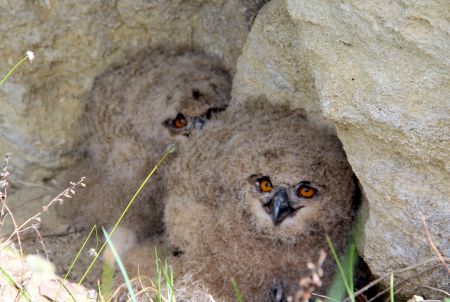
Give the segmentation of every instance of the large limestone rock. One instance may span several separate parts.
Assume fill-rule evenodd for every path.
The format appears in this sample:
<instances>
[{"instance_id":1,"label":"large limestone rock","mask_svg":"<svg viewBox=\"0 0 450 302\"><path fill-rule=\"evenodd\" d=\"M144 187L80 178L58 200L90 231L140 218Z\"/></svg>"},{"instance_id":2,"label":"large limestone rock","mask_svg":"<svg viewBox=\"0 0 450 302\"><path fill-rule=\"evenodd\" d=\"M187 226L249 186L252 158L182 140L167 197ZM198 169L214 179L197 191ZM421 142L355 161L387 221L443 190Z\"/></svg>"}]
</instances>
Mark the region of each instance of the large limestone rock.
<instances>
[{"instance_id":1,"label":"large limestone rock","mask_svg":"<svg viewBox=\"0 0 450 302\"><path fill-rule=\"evenodd\" d=\"M358 245L363 256L375 274L380 275L393 270L413 265L435 256L429 246L420 218L423 213L426 218L433 240L445 256L450 254L448 235L450 228L450 151L450 70L449 5L444 0L429 4L377 1L373 2L347 1L342 2L316 1L287 1L287 9L293 21L288 20L283 9L284 1L273 1L262 10L256 21L238 64L233 95L237 100L248 94L266 93L272 98L282 99L315 112L312 108L320 108L326 118L334 122L351 164L363 187L368 203L365 208ZM414 278L419 283L448 290L450 286L448 276L442 266ZM303 79L313 78L318 98L314 99L314 93L296 94L293 83L299 78L297 66L309 66L301 69ZM431 297L443 295L420 287L419 291ZM415 292L411 282L408 293ZM274 36L269 30L278 32ZM411 271L410 276L418 271Z\"/></svg>"},{"instance_id":2,"label":"large limestone rock","mask_svg":"<svg viewBox=\"0 0 450 302\"><path fill-rule=\"evenodd\" d=\"M331 126L333 125L323 118L319 97L315 87L314 80L307 63L301 55L301 42L297 37L297 26L288 13L285 1L276 0L268 3L263 7L256 18L237 64L233 85L232 96L235 103L245 102L250 97L264 95L271 101L281 104L288 103L295 107L305 109L317 122Z\"/></svg>"},{"instance_id":3,"label":"large limestone rock","mask_svg":"<svg viewBox=\"0 0 450 302\"><path fill-rule=\"evenodd\" d=\"M256 19L238 62L232 93L235 102L244 101L248 96L267 95L270 100L304 108L314 120L324 124L324 117L335 124L351 164L363 187L366 201L361 216L358 243L361 254L376 275L383 275L393 270L415 265L435 256L428 243L420 217L425 217L434 242L445 256L450 256L450 101L450 24L448 18L450 7L447 1L441 1L406 4L400 1L317 1L275 0L265 5ZM438 266L414 278L415 282L446 290L450 290L450 278L437 260L399 276L403 278L414 275L433 266ZM442 297L441 293L410 283L408 289L401 291L406 295L421 293L427 297Z\"/></svg>"},{"instance_id":4,"label":"large limestone rock","mask_svg":"<svg viewBox=\"0 0 450 302\"><path fill-rule=\"evenodd\" d=\"M92 85L94 78L114 63L119 64L125 57L146 48L157 46L171 47L182 46L194 48L220 59L225 67L233 73L235 64L254 18L263 0L243 1L239 0L199 1L127 1L40 1L32 2L21 0L17 1L4 1L0 3L0 31L2 35L0 50L0 70L2 75L29 49L36 53L36 58L32 65L23 66L0 89L0 154L12 151L14 155L12 177L14 185L19 186L31 183L37 185L52 178L55 170L72 165L77 157L76 148L84 138L77 122L85 107L85 98Z\"/></svg>"},{"instance_id":5,"label":"large limestone rock","mask_svg":"<svg viewBox=\"0 0 450 302\"><path fill-rule=\"evenodd\" d=\"M445 0L429 2L377 1L295 1L287 0L289 13L299 26L299 34L293 40L300 39L304 47L303 53L310 66L320 98L321 106L326 118L334 121L350 162L364 189L368 202L365 215L367 219L362 225L362 233L358 244L363 257L377 276L393 270L413 265L435 256L428 243L421 221L422 214L426 219L434 242L447 259L450 255L450 24L450 4ZM428 298L442 297L442 293L427 290L419 284L450 290L450 279L448 273L440 266L414 279L419 285L412 282L404 293L409 294L421 292ZM414 275L418 271L413 271L408 275Z\"/></svg>"}]
</instances>

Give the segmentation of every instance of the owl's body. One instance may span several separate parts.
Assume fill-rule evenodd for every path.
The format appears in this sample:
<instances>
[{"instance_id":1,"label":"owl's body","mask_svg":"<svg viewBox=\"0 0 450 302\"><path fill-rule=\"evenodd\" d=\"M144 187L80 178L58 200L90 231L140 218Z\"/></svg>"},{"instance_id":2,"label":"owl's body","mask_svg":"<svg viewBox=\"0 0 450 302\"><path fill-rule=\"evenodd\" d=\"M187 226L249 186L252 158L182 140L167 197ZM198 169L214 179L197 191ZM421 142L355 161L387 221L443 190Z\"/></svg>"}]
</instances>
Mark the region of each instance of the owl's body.
<instances>
[{"instance_id":1,"label":"owl's body","mask_svg":"<svg viewBox=\"0 0 450 302\"><path fill-rule=\"evenodd\" d=\"M89 133L86 145L86 157L84 163L71 170L70 175L86 175L87 189L77 195L75 208L65 207L66 215L77 216L82 223L110 226L116 221L139 186L164 152L170 143L184 144L191 132L202 127L211 116L211 111L220 111L225 107L229 99L230 83L229 75L210 57L190 51L162 50L153 50L134 56L132 61L120 66L109 69L95 81L86 110L84 125ZM163 180L166 167L162 166L139 195L125 217L124 225L135 230L140 238L155 234L162 230L163 205L162 200L166 191Z\"/></svg>"},{"instance_id":2,"label":"owl's body","mask_svg":"<svg viewBox=\"0 0 450 302\"><path fill-rule=\"evenodd\" d=\"M343 248L350 227L354 186L352 173L338 139L333 135L309 122L301 112L284 108L275 108L261 101L250 101L243 107L237 107L221 116L220 120L212 122L200 133L195 134L178 157L169 173L169 190L165 214L166 227L169 243L183 252L180 258L182 265L176 268L176 274L187 274L195 281L204 285L216 300L232 301L234 297L230 281L234 277L246 301L270 301L269 292L274 281L281 283L285 295L293 295L300 279L308 275L307 262L316 260L319 256L319 250L326 247L325 235L328 234L339 250ZM324 265L324 288L328 287L335 268L329 256Z\"/></svg>"}]
</instances>

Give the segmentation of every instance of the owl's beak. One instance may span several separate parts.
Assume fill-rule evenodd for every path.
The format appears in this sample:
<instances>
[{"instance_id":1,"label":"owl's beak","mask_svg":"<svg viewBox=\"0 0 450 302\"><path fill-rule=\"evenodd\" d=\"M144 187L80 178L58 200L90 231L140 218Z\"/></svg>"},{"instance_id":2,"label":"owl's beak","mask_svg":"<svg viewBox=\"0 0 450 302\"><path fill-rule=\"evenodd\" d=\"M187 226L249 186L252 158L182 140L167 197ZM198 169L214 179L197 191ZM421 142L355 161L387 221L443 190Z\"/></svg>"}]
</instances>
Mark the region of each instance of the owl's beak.
<instances>
[{"instance_id":1,"label":"owl's beak","mask_svg":"<svg viewBox=\"0 0 450 302\"><path fill-rule=\"evenodd\" d=\"M205 119L201 117L194 117L193 122L192 122L195 129L202 129L203 127L206 123L206 119Z\"/></svg>"},{"instance_id":2,"label":"owl's beak","mask_svg":"<svg viewBox=\"0 0 450 302\"><path fill-rule=\"evenodd\" d=\"M290 205L289 195L288 194L287 189L283 188L281 188L274 196L271 202L272 202L272 214L271 212L272 219L274 224L277 225L282 222L287 215L293 211Z\"/></svg>"}]
</instances>

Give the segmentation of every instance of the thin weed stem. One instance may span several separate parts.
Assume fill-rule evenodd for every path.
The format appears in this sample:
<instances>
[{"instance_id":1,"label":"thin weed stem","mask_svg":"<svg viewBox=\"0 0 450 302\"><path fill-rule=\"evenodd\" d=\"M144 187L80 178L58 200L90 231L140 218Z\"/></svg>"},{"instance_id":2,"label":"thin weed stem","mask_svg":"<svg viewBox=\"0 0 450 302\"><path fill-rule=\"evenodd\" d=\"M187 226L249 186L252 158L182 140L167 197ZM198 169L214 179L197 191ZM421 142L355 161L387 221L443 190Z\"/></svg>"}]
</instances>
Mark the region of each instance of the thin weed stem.
<instances>
[{"instance_id":1,"label":"thin weed stem","mask_svg":"<svg viewBox=\"0 0 450 302\"><path fill-rule=\"evenodd\" d=\"M395 274L391 273L390 278L390 302L394 302L394 275Z\"/></svg>"},{"instance_id":2,"label":"thin weed stem","mask_svg":"<svg viewBox=\"0 0 450 302\"><path fill-rule=\"evenodd\" d=\"M27 55L15 64L10 70L3 78L0 82L0 86L2 86L4 83L12 74L22 63L28 59L30 60L30 62L34 59L34 55L31 51L27 51Z\"/></svg>"},{"instance_id":3,"label":"thin weed stem","mask_svg":"<svg viewBox=\"0 0 450 302\"><path fill-rule=\"evenodd\" d=\"M429 244L431 248L439 258L443 265L446 269L449 275L450 275L450 269L448 265L445 261L444 258L441 253L436 246L433 241L430 234L429 229L424 216L422 214L421 220L424 227Z\"/></svg>"},{"instance_id":4,"label":"thin weed stem","mask_svg":"<svg viewBox=\"0 0 450 302\"><path fill-rule=\"evenodd\" d=\"M167 149L163 155L142 183L129 202L127 206L113 227L109 235L112 236L118 226L138 195L146 184L166 158L167 156L175 151L175 147L171 144ZM90 271L107 244L107 241L105 241L85 272L78 282L79 286L84 281Z\"/></svg>"},{"instance_id":5,"label":"thin weed stem","mask_svg":"<svg viewBox=\"0 0 450 302\"><path fill-rule=\"evenodd\" d=\"M16 288L20 293L23 296L29 301L31 301L31 298L28 292L19 285L4 269L0 266L0 271L7 281Z\"/></svg>"},{"instance_id":6,"label":"thin weed stem","mask_svg":"<svg viewBox=\"0 0 450 302\"><path fill-rule=\"evenodd\" d=\"M77 253L74 259L70 265L68 270L64 277L64 281L66 281L73 268L75 264L85 247L92 235L95 229L96 232L97 230L96 225L94 225L91 230L84 242L82 246ZM57 291L53 300L55 300L56 301L61 288L61 286L60 286Z\"/></svg>"},{"instance_id":7,"label":"thin weed stem","mask_svg":"<svg viewBox=\"0 0 450 302\"><path fill-rule=\"evenodd\" d=\"M342 281L343 282L348 294L350 301L355 302L355 294L353 288L353 282L349 282L353 277L353 275L351 275L347 276L345 271L339 258L336 252L333 244L328 236L326 236L326 240L328 244L333 256L338 268ZM352 249L353 247L353 243L351 247ZM351 259L349 262L353 262Z\"/></svg>"},{"instance_id":8,"label":"thin weed stem","mask_svg":"<svg viewBox=\"0 0 450 302\"><path fill-rule=\"evenodd\" d=\"M129 278L124 266L116 249L110 237L104 228L102 228L102 230L107 242L114 257L124 278L126 284L132 301L137 302L137 300L135 292L132 286L132 284ZM107 293L109 295L111 294L112 290Z\"/></svg>"}]
</instances>

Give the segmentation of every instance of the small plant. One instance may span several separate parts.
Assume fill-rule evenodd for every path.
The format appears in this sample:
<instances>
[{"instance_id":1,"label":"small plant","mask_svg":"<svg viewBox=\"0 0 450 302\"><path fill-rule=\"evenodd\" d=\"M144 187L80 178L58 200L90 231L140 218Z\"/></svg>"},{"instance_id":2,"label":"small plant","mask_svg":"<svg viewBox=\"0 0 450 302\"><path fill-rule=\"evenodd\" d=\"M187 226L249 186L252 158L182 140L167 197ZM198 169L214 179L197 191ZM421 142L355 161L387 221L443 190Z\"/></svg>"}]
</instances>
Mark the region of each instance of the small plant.
<instances>
[{"instance_id":1,"label":"small plant","mask_svg":"<svg viewBox=\"0 0 450 302\"><path fill-rule=\"evenodd\" d=\"M353 282L354 272L354 267L357 259L356 252L356 247L353 242L348 245L345 254L343 261L340 260L337 254L333 244L327 235L326 239L335 261L338 268L339 273L335 279L329 291L328 296L335 300L342 301L346 291L349 298L351 302L355 302L355 295Z\"/></svg>"},{"instance_id":2,"label":"small plant","mask_svg":"<svg viewBox=\"0 0 450 302\"><path fill-rule=\"evenodd\" d=\"M158 256L156 247L155 246L156 262L156 291L154 299L155 302L176 302L175 292L174 287L174 280L173 273L166 259L162 262ZM162 286L163 284L162 278L164 278L165 285L167 296L167 298L164 298ZM162 267L159 265L162 264Z\"/></svg>"},{"instance_id":3,"label":"small plant","mask_svg":"<svg viewBox=\"0 0 450 302\"><path fill-rule=\"evenodd\" d=\"M1 87L4 83L12 74L22 63L28 59L31 63L34 59L34 53L31 51L27 51L26 54L26 56L24 57L16 63L4 77L0 81L0 85Z\"/></svg>"},{"instance_id":4,"label":"small plant","mask_svg":"<svg viewBox=\"0 0 450 302\"><path fill-rule=\"evenodd\" d=\"M138 302L137 301L136 295L129 278L125 268L115 247L110 237L104 228L102 228L105 237L107 242L116 262L118 265L121 272L123 276L130 295L130 299L134 302ZM110 269L114 270L114 266L109 268ZM107 297L109 297L111 290L110 291Z\"/></svg>"},{"instance_id":5,"label":"small plant","mask_svg":"<svg viewBox=\"0 0 450 302\"><path fill-rule=\"evenodd\" d=\"M235 294L236 300L238 302L244 302L244 300L243 298L240 290L235 279L232 278L231 280L231 284Z\"/></svg>"},{"instance_id":6,"label":"small plant","mask_svg":"<svg viewBox=\"0 0 450 302\"><path fill-rule=\"evenodd\" d=\"M134 201L139 194L143 188L159 167L162 164L169 154L174 153L176 149L175 145L169 145L165 152L147 176L128 203L126 207L114 225L109 235L112 236L127 212L132 205ZM78 282L79 285L84 281L90 271L100 255L103 251L106 246L107 241L105 241L86 270L85 272Z\"/></svg>"}]
</instances>

